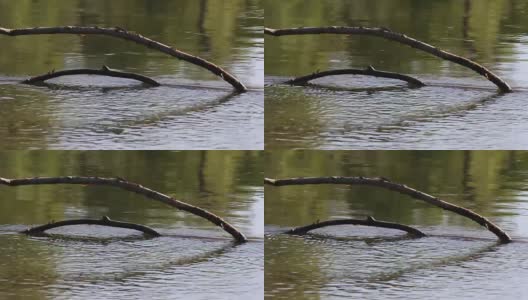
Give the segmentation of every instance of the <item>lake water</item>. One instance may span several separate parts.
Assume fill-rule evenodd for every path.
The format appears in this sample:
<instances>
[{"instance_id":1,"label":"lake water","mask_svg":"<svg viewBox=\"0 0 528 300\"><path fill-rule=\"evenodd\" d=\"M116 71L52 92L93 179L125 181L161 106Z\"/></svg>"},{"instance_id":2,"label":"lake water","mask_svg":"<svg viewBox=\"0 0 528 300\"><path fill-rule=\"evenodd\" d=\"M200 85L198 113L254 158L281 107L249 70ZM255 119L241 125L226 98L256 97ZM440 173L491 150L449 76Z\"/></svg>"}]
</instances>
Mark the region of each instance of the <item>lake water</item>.
<instances>
[{"instance_id":1,"label":"lake water","mask_svg":"<svg viewBox=\"0 0 528 300\"><path fill-rule=\"evenodd\" d=\"M263 299L263 230L263 219L262 154L257 152L73 152L53 151L49 152L0 152L0 167L3 177L10 178L75 175L110 177L119 176L213 212L232 224L249 238L248 244L236 245L228 234L206 220L129 192L110 187L74 185L49 185L12 187L0 186L0 299L107 299L117 297L131 299L174 299L175 295L187 299ZM111 219L146 225L162 233L161 237L147 239L140 233L125 229L86 225L63 227L49 231L50 237L29 237L18 232L29 227L59 220L83 218L99 218L107 214Z\"/></svg>"},{"instance_id":2,"label":"lake water","mask_svg":"<svg viewBox=\"0 0 528 300\"><path fill-rule=\"evenodd\" d=\"M363 36L323 35L265 37L265 71L266 75L265 136L266 149L293 148L348 149L527 149L528 113L523 108L528 95L528 25L524 16L528 13L528 4L523 1L478 1L366 0L346 1L294 0L290 1L268 0L265 7L265 26L273 28L282 28L308 26L384 26L482 64L509 82L515 93L500 95L492 83L470 70L401 44L374 37ZM279 84L292 77L309 74L318 70L346 68L364 68L371 65L378 69L411 75L425 82L428 86L414 90L399 81L361 76L332 76L313 81L311 86L295 87Z\"/></svg>"},{"instance_id":3,"label":"lake water","mask_svg":"<svg viewBox=\"0 0 528 300\"><path fill-rule=\"evenodd\" d=\"M262 34L264 13L262 0L207 0L111 1L60 1L0 0L0 26L10 28L75 25L108 27L119 26L139 33L188 53L202 57L222 67L240 79L250 89L247 93L233 95L231 86L202 68L130 42L107 37L95 36L54 35L13 37L0 36L2 51L0 59L0 127L1 149L186 149L263 149L264 108L263 99L264 40ZM130 80L93 76L80 76L64 77L49 81L50 85L45 87L26 86L18 83L26 78L56 70L79 68L101 68L102 65L151 77L160 82L162 87L149 88Z\"/></svg>"},{"instance_id":4,"label":"lake water","mask_svg":"<svg viewBox=\"0 0 528 300\"><path fill-rule=\"evenodd\" d=\"M524 299L528 297L526 282L528 271L528 153L511 151L490 152L394 151L383 152L377 151L328 152L314 151L276 151L267 155L265 177L280 178L318 176L383 176L470 209L489 218L511 235L514 243L499 245L494 235L468 219L403 195L373 187L339 185L265 186L265 295L271 299L432 299ZM363 218L367 216L413 226L428 234L426 238L412 239L400 231L360 226L334 226L316 230L303 237L281 234L290 228L334 218Z\"/></svg>"}]
</instances>

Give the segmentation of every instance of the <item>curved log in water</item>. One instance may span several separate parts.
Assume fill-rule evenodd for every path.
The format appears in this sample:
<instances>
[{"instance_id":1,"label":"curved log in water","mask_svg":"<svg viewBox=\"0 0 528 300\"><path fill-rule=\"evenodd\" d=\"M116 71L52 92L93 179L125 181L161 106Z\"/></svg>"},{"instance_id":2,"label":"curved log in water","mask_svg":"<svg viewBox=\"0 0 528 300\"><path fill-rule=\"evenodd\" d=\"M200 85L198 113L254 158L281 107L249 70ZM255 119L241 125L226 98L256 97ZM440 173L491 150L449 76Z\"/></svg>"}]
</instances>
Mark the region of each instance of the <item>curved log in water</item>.
<instances>
[{"instance_id":1,"label":"curved log in water","mask_svg":"<svg viewBox=\"0 0 528 300\"><path fill-rule=\"evenodd\" d=\"M206 219L224 230L233 236L237 242L247 242L247 238L238 230L233 226L218 216L206 210L175 199L169 196L145 187L141 185L127 181L121 178L82 177L74 176L68 176L66 177L40 177L32 178L12 179L0 178L0 185L15 186L53 184L70 184L93 185L113 186L136 193L166 204L181 210L188 212Z\"/></svg>"},{"instance_id":2,"label":"curved log in water","mask_svg":"<svg viewBox=\"0 0 528 300\"><path fill-rule=\"evenodd\" d=\"M411 235L418 237L422 237L427 236L419 230L409 226L401 224L381 221L376 220L370 216L364 220L358 219L341 219L318 222L304 226L294 228L284 233L289 234L302 235L312 230L318 229L323 227L339 225L358 225L376 227L386 228L400 230L404 231Z\"/></svg>"},{"instance_id":3,"label":"curved log in water","mask_svg":"<svg viewBox=\"0 0 528 300\"><path fill-rule=\"evenodd\" d=\"M289 80L285 82L285 84L298 85L302 85L312 80L327 76L344 75L361 75L378 77L394 79L405 81L412 86L421 87L426 85L423 82L413 77L402 74L377 70L370 66L364 69L342 69L323 71L322 72L318 71L314 73L303 76L297 77Z\"/></svg>"},{"instance_id":4,"label":"curved log in water","mask_svg":"<svg viewBox=\"0 0 528 300\"><path fill-rule=\"evenodd\" d=\"M29 235L36 235L41 234L48 230L64 226L79 225L96 225L112 227L130 229L140 231L146 234L156 237L161 236L157 231L146 226L137 224L117 221L111 220L108 216L104 216L100 219L80 219L68 220L53 222L43 225L30 228L22 232Z\"/></svg>"},{"instance_id":5,"label":"curved log in water","mask_svg":"<svg viewBox=\"0 0 528 300\"><path fill-rule=\"evenodd\" d=\"M398 42L419 50L426 52L438 57L458 64L473 70L495 84L503 92L512 92L511 87L503 80L498 76L483 66L466 58L456 55L402 34L383 27L379 28L375 27L344 27L332 26L330 27L307 27L295 28L277 29L265 28L265 34L276 36L296 35L319 34L336 34L359 35L367 35L379 37Z\"/></svg>"},{"instance_id":6,"label":"curved log in water","mask_svg":"<svg viewBox=\"0 0 528 300\"><path fill-rule=\"evenodd\" d=\"M73 26L63 26L59 27L41 27L16 29L0 28L0 35L15 36L33 35L54 34L66 34L85 35L89 34L100 35L104 35L131 41L159 51L201 67L206 69L218 76L230 84L239 92L246 92L247 88L235 77L220 67L204 59L189 54L143 36L137 33L129 31L119 27L109 28Z\"/></svg>"},{"instance_id":7,"label":"curved log in water","mask_svg":"<svg viewBox=\"0 0 528 300\"><path fill-rule=\"evenodd\" d=\"M148 77L139 74L124 72L118 70L112 69L104 65L101 69L76 69L56 71L54 70L45 74L33 77L22 82L26 84L36 84L41 83L45 81L63 76L80 75L96 75L113 77L131 79L135 80L154 86L160 86L160 83Z\"/></svg>"},{"instance_id":8,"label":"curved log in water","mask_svg":"<svg viewBox=\"0 0 528 300\"><path fill-rule=\"evenodd\" d=\"M276 186L297 185L320 184L335 184L358 185L366 185L379 187L405 194L415 199L424 201L428 203L446 210L451 211L474 221L480 225L486 228L497 236L502 243L508 243L512 241L510 236L498 226L486 218L466 208L455 205L402 184L392 182L385 178L381 177L377 178L357 177L335 177L318 177L300 178L278 179L273 179L265 178L264 183Z\"/></svg>"}]
</instances>

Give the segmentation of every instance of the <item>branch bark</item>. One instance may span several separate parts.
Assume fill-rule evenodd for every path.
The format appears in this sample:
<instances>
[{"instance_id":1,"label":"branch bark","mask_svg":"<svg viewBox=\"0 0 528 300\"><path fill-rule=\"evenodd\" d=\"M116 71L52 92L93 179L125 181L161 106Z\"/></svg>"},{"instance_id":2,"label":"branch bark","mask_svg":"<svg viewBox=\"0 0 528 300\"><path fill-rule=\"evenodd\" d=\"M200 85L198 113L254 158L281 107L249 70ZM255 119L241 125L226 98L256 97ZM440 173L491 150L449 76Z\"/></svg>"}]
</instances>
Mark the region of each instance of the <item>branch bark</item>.
<instances>
[{"instance_id":1,"label":"branch bark","mask_svg":"<svg viewBox=\"0 0 528 300\"><path fill-rule=\"evenodd\" d=\"M83 177L71 176L65 177L42 177L32 178L12 179L0 178L0 185L13 186L59 184L65 184L100 185L117 187L129 191L136 193L179 209L201 217L220 227L234 237L237 242L247 242L246 237L233 226L218 216L206 210L175 199L169 196L135 183L130 182L120 178Z\"/></svg>"},{"instance_id":2,"label":"branch bark","mask_svg":"<svg viewBox=\"0 0 528 300\"><path fill-rule=\"evenodd\" d=\"M425 237L425 234L419 230L409 226L401 224L381 221L376 220L370 216L364 220L356 219L345 219L331 220L320 222L316 222L312 224L300 227L294 228L284 233L288 234L303 235L312 230L318 229L323 227L339 225L357 225L386 228L401 230L406 232L411 235L418 237Z\"/></svg>"},{"instance_id":3,"label":"branch bark","mask_svg":"<svg viewBox=\"0 0 528 300\"><path fill-rule=\"evenodd\" d=\"M153 229L146 226L137 224L117 221L112 220L106 216L104 216L100 219L81 219L67 220L49 223L44 225L33 227L22 232L29 235L36 235L41 234L48 230L64 226L79 225L98 225L112 227L123 228L135 230L140 231L146 234L156 237L161 236L158 232Z\"/></svg>"},{"instance_id":4,"label":"branch bark","mask_svg":"<svg viewBox=\"0 0 528 300\"><path fill-rule=\"evenodd\" d=\"M371 66L364 69L341 69L324 71L320 72L318 71L314 73L307 75L291 79L285 82L286 84L297 85L302 85L312 80L327 76L344 75L361 75L378 77L394 79L405 81L410 85L419 87L426 86L423 82L413 77L397 73L383 71L379 71L375 69Z\"/></svg>"},{"instance_id":5,"label":"branch bark","mask_svg":"<svg viewBox=\"0 0 528 300\"><path fill-rule=\"evenodd\" d=\"M96 75L114 77L130 79L136 80L153 86L161 86L158 82L148 77L139 74L124 72L118 70L112 69L104 65L101 69L77 69L57 71L54 70L45 74L33 77L22 82L26 84L36 84L52 79L63 76L78 75Z\"/></svg>"},{"instance_id":6,"label":"branch bark","mask_svg":"<svg viewBox=\"0 0 528 300\"><path fill-rule=\"evenodd\" d=\"M276 36L296 35L319 34L336 34L359 35L367 35L379 37L401 43L422 51L426 52L443 59L450 61L468 68L476 72L495 84L503 92L512 92L511 88L505 81L483 66L466 58L448 52L400 33L394 32L387 28L365 27L344 27L332 26L330 27L305 27L297 28L277 29L265 28L265 34Z\"/></svg>"},{"instance_id":7,"label":"branch bark","mask_svg":"<svg viewBox=\"0 0 528 300\"><path fill-rule=\"evenodd\" d=\"M409 196L416 199L455 213L468 218L474 221L487 229L496 235L502 243L508 243L512 241L508 234L495 224L486 218L466 208L455 205L402 184L392 182L385 178L381 177L377 178L357 177L310 177L307 178L273 179L265 178L263 183L275 186L297 185L318 184L335 184L358 185L365 185L374 186L398 192Z\"/></svg>"},{"instance_id":8,"label":"branch bark","mask_svg":"<svg viewBox=\"0 0 528 300\"><path fill-rule=\"evenodd\" d=\"M200 57L194 56L143 36L140 34L123 29L119 27L110 28L92 27L68 26L60 27L41 27L16 29L0 28L0 35L15 36L33 35L54 34L82 34L84 35L89 34L110 36L134 42L159 51L185 61L204 68L223 79L234 87L239 92L246 92L247 88L235 77L220 67Z\"/></svg>"}]
</instances>

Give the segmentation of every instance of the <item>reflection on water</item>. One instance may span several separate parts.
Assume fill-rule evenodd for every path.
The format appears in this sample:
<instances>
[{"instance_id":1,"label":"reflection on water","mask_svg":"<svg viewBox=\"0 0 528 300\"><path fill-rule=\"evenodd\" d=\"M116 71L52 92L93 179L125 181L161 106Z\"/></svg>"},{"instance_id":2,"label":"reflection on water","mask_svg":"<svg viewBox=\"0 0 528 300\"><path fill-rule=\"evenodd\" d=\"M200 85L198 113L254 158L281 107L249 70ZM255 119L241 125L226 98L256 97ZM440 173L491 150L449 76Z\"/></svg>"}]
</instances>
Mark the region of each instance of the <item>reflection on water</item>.
<instances>
[{"instance_id":1,"label":"reflection on water","mask_svg":"<svg viewBox=\"0 0 528 300\"><path fill-rule=\"evenodd\" d=\"M227 149L261 149L263 145L263 72L264 56L262 31L263 17L263 0L222 0L134 1L92 1L89 5L79 0L67 2L53 1L0 1L1 27L19 27L76 25L109 27L121 26L217 64L236 76L251 90L247 93L230 97L231 86L204 69L130 42L99 36L79 36L59 35L16 37L0 37L3 54L0 58L0 136L9 143L2 143L3 149L52 148L91 149L95 143L98 149ZM160 88L147 88L130 80L92 76L65 77L50 81L51 85L44 87L30 87L17 83L27 77L55 70L77 68L101 68L102 65L149 76L162 83Z\"/></svg>"},{"instance_id":2,"label":"reflection on water","mask_svg":"<svg viewBox=\"0 0 528 300\"><path fill-rule=\"evenodd\" d=\"M266 86L266 147L274 148L375 149L439 149L482 148L505 149L528 147L528 142L520 133L528 131L524 120L528 115L519 109L528 95L528 82L526 78L528 45L526 35L528 27L522 16L528 11L527 3L516 1L430 1L408 0L389 1L385 0L290 1L286 4L277 0L271 0L266 3L266 26L276 28L303 26L345 25L350 26L384 26L477 61L502 77L514 87L516 94L497 95L493 84L468 69L397 43L373 37L324 35L275 37L266 36ZM303 88L276 85L292 77L307 74L315 71L350 67L363 68L369 65L385 70L413 75L430 86L422 89L410 89L399 81L357 76L335 76L312 81L316 85ZM493 96L497 101L483 101Z\"/></svg>"},{"instance_id":3,"label":"reflection on water","mask_svg":"<svg viewBox=\"0 0 528 300\"><path fill-rule=\"evenodd\" d=\"M265 251L265 295L279 299L324 299L336 297L371 299L422 299L430 297L432 289L438 299L477 298L481 299L520 298L528 293L523 282L528 273L528 231L526 225L528 198L526 193L528 176L528 153L511 151L487 152L483 151L467 152L373 151L333 152L307 151L276 151L267 154L265 176L273 178L282 178L302 176L383 176L483 214L511 234L515 242L499 246L494 235L465 218L394 192L365 186L327 185L273 187L266 186L265 222L266 226ZM379 219L414 226L429 235L425 238L413 239L398 231L360 226L338 226L319 229L305 236L294 236L279 234L290 228L322 220L337 218L363 218L369 215Z\"/></svg>"},{"instance_id":4,"label":"reflection on water","mask_svg":"<svg viewBox=\"0 0 528 300\"><path fill-rule=\"evenodd\" d=\"M110 187L71 185L59 185L12 187L0 187L0 243L2 247L0 263L0 298L19 297L31 299L108 299L118 294L131 299L143 299L147 295L160 299L174 299L174 295L189 298L249 299L262 297L263 285L263 223L262 154L254 152L69 152L54 151L50 152L32 152L0 153L0 167L3 177L50 176L73 174L111 177L120 176L206 209L224 218L247 235L250 241L242 245L234 245L230 236L206 220L134 194ZM71 226L49 230L54 235L47 237L29 237L18 233L31 225L76 218L100 218L104 214L113 219L147 225L159 231L163 237L147 238L135 231L97 226Z\"/></svg>"}]
</instances>

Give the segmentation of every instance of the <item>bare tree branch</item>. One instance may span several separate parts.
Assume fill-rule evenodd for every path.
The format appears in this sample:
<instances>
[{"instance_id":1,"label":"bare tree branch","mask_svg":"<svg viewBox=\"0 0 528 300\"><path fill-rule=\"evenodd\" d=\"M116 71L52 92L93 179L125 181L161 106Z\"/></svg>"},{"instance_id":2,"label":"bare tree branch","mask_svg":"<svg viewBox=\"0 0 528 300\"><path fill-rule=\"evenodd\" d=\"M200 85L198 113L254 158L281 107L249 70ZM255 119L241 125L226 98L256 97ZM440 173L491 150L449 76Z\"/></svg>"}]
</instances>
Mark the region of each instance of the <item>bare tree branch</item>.
<instances>
[{"instance_id":1,"label":"bare tree branch","mask_svg":"<svg viewBox=\"0 0 528 300\"><path fill-rule=\"evenodd\" d=\"M206 69L218 76L230 84L239 92L246 92L247 88L237 79L232 75L218 66L204 59L186 53L159 42L153 40L136 33L118 27L112 28L89 27L71 26L64 26L60 27L41 27L14 29L0 28L0 35L15 36L53 34L85 34L104 35L131 41L159 51L201 67Z\"/></svg>"},{"instance_id":2,"label":"bare tree branch","mask_svg":"<svg viewBox=\"0 0 528 300\"><path fill-rule=\"evenodd\" d=\"M289 80L284 83L288 84L297 85L302 85L312 80L327 76L344 75L361 75L378 77L394 79L405 81L410 85L419 87L426 86L423 82L413 77L402 74L390 72L383 71L379 71L375 69L371 66L364 69L341 69L324 71L320 72L318 71L314 73L299 77L294 78Z\"/></svg>"},{"instance_id":3,"label":"bare tree branch","mask_svg":"<svg viewBox=\"0 0 528 300\"><path fill-rule=\"evenodd\" d=\"M110 186L116 187L136 193L161 202L181 210L188 212L206 219L218 226L230 234L239 242L246 242L247 240L245 236L233 226L218 216L206 210L175 199L171 197L138 184L130 182L120 178L83 177L73 176L65 177L42 177L32 178L12 179L0 178L0 185L13 186L33 185L54 184L88 184Z\"/></svg>"},{"instance_id":4,"label":"bare tree branch","mask_svg":"<svg viewBox=\"0 0 528 300\"><path fill-rule=\"evenodd\" d=\"M415 199L424 201L428 203L446 210L451 211L460 215L468 218L483 226L496 235L502 243L508 243L512 241L509 235L488 219L468 209L455 205L402 184L392 182L385 178L381 177L377 178L357 177L335 177L317 177L301 178L279 179L273 179L265 178L263 183L276 186L297 185L320 184L335 184L358 185L365 185L374 186L398 192L410 196Z\"/></svg>"},{"instance_id":5,"label":"bare tree branch","mask_svg":"<svg viewBox=\"0 0 528 300\"><path fill-rule=\"evenodd\" d=\"M387 28L365 27L344 27L332 26L330 27L305 27L297 28L277 29L265 28L265 34L276 36L296 35L319 34L336 34L359 35L367 35L379 37L398 42L431 54L438 57L458 64L473 70L495 84L503 92L512 92L511 88L505 81L483 66L466 58L448 52L400 33L394 32Z\"/></svg>"},{"instance_id":6,"label":"bare tree branch","mask_svg":"<svg viewBox=\"0 0 528 300\"><path fill-rule=\"evenodd\" d=\"M309 225L294 228L284 233L288 234L303 235L312 230L318 229L323 227L339 225L359 225L385 228L401 230L406 232L411 235L418 237L422 237L427 236L419 230L409 226L401 224L381 221L376 220L372 217L368 216L365 220L355 219L343 219L331 220L319 222L319 221Z\"/></svg>"},{"instance_id":7,"label":"bare tree branch","mask_svg":"<svg viewBox=\"0 0 528 300\"><path fill-rule=\"evenodd\" d=\"M97 225L113 227L131 229L136 230L155 237L161 236L158 232L153 229L146 226L137 224L117 221L112 220L106 216L105 216L100 219L80 219L68 220L53 222L43 225L30 228L22 232L29 235L38 235L43 233L48 230L64 226L79 225Z\"/></svg>"},{"instance_id":8,"label":"bare tree branch","mask_svg":"<svg viewBox=\"0 0 528 300\"><path fill-rule=\"evenodd\" d=\"M45 74L33 77L29 79L23 81L23 83L28 84L36 84L52 79L63 76L78 75L96 75L114 77L130 79L136 80L153 86L161 86L158 82L150 78L139 74L124 72L117 70L108 68L107 66L104 66L100 69L76 69L57 71L54 70Z\"/></svg>"}]
</instances>

